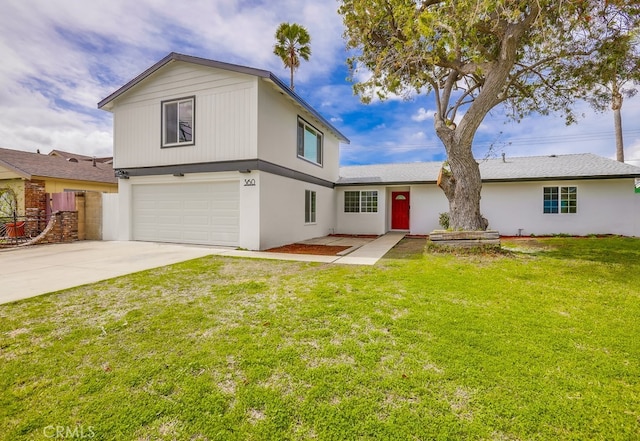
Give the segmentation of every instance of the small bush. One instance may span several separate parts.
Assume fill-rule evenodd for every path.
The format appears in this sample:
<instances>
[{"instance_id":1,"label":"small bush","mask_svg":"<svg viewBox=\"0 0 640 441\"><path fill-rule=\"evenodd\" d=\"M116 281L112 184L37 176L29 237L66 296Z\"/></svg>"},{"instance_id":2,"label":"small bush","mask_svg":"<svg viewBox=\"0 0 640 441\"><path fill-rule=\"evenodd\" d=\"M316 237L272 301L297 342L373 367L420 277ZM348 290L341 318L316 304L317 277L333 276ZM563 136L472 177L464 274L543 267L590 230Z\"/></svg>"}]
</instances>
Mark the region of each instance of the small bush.
<instances>
[{"instance_id":1,"label":"small bush","mask_svg":"<svg viewBox=\"0 0 640 441\"><path fill-rule=\"evenodd\" d=\"M439 223L442 228L446 230L448 230L450 226L450 220L449 213L447 212L443 212L439 214Z\"/></svg>"}]
</instances>

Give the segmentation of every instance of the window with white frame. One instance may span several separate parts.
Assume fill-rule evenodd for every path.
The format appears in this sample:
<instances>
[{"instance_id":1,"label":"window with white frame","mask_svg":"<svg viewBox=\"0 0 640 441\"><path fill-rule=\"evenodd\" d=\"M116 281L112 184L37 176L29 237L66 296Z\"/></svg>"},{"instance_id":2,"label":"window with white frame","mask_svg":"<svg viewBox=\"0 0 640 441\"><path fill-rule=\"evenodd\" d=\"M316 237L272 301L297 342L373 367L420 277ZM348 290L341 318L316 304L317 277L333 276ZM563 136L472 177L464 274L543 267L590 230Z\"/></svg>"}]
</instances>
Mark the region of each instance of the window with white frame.
<instances>
[{"instance_id":1,"label":"window with white frame","mask_svg":"<svg viewBox=\"0 0 640 441\"><path fill-rule=\"evenodd\" d=\"M194 144L195 97L184 98L162 102L162 147L174 147Z\"/></svg>"},{"instance_id":2,"label":"window with white frame","mask_svg":"<svg viewBox=\"0 0 640 441\"><path fill-rule=\"evenodd\" d=\"M577 213L577 187L573 186L562 186L558 187L543 187L543 213L548 214L573 214Z\"/></svg>"},{"instance_id":3,"label":"window with white frame","mask_svg":"<svg viewBox=\"0 0 640 441\"><path fill-rule=\"evenodd\" d=\"M314 127L301 118L298 118L297 137L297 156L318 165L322 165L323 155L323 134Z\"/></svg>"},{"instance_id":4,"label":"window with white frame","mask_svg":"<svg viewBox=\"0 0 640 441\"><path fill-rule=\"evenodd\" d=\"M316 192L311 190L305 190L305 223L316 223Z\"/></svg>"},{"instance_id":5,"label":"window with white frame","mask_svg":"<svg viewBox=\"0 0 640 441\"><path fill-rule=\"evenodd\" d=\"M344 196L344 213L356 213L360 212L365 213L378 213L378 191L345 191Z\"/></svg>"}]
</instances>

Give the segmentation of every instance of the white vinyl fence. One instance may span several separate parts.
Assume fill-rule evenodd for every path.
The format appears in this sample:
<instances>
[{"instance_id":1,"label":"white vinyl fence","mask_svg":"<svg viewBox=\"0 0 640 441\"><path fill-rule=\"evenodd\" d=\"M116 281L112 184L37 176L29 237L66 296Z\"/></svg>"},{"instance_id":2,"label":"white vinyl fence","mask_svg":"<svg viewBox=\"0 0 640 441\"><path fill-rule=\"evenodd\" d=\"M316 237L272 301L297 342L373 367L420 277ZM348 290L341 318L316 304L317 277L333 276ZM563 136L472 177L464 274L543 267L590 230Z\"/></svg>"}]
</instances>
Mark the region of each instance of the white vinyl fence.
<instances>
[{"instance_id":1,"label":"white vinyl fence","mask_svg":"<svg viewBox=\"0 0 640 441\"><path fill-rule=\"evenodd\" d=\"M102 240L108 241L111 240L119 240L123 239L118 236L119 230L119 210L118 193L102 193Z\"/></svg>"}]
</instances>

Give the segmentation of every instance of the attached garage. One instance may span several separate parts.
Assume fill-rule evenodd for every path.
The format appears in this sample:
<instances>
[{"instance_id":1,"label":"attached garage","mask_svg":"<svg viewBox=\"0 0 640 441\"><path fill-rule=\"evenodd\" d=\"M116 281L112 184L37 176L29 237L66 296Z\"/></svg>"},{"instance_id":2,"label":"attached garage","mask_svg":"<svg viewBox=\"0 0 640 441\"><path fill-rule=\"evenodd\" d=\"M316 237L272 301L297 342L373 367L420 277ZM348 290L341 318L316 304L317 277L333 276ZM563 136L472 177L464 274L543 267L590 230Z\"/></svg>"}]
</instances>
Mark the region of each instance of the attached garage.
<instances>
[{"instance_id":1,"label":"attached garage","mask_svg":"<svg viewBox=\"0 0 640 441\"><path fill-rule=\"evenodd\" d=\"M132 240L162 242L234 246L239 246L239 182L235 181L158 184L142 184L132 185Z\"/></svg>"}]
</instances>

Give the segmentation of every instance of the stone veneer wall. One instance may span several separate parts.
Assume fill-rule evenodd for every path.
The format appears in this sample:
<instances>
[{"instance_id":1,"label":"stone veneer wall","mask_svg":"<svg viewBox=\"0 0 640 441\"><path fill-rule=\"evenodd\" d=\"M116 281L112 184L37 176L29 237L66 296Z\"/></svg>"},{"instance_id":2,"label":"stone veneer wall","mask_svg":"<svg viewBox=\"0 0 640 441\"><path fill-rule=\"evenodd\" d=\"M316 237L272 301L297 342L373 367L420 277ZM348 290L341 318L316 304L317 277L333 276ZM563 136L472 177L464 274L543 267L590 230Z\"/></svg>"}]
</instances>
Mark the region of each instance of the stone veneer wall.
<instances>
[{"instance_id":1,"label":"stone veneer wall","mask_svg":"<svg viewBox=\"0 0 640 441\"><path fill-rule=\"evenodd\" d=\"M40 180L28 180L24 182L24 201L25 215L27 219L25 223L25 234L29 237L34 237L40 234L46 226L45 215L46 217L46 201L45 182Z\"/></svg>"},{"instance_id":2,"label":"stone veneer wall","mask_svg":"<svg viewBox=\"0 0 640 441\"><path fill-rule=\"evenodd\" d=\"M38 180L26 180L25 183L25 211L32 209L36 209L44 215L46 208L46 201L45 182Z\"/></svg>"},{"instance_id":3,"label":"stone veneer wall","mask_svg":"<svg viewBox=\"0 0 640 441\"><path fill-rule=\"evenodd\" d=\"M42 233L30 241L20 245L21 246L40 244L63 243L73 242L78 240L78 216L76 211L59 211L52 214L49 223Z\"/></svg>"}]
</instances>

